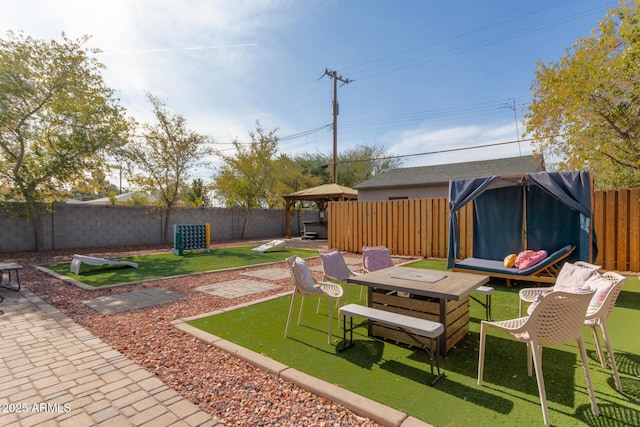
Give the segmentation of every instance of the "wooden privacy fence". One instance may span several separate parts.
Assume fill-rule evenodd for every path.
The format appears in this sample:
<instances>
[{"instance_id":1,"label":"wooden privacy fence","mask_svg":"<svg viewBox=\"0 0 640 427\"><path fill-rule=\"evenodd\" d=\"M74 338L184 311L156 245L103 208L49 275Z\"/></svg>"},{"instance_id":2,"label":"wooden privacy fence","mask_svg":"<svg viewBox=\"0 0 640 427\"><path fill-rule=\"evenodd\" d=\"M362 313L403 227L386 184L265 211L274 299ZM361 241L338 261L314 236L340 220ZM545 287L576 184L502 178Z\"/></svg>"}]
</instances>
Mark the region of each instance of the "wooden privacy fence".
<instances>
[{"instance_id":1,"label":"wooden privacy fence","mask_svg":"<svg viewBox=\"0 0 640 427\"><path fill-rule=\"evenodd\" d=\"M350 252L360 252L362 247L382 245L388 247L392 254L399 255L435 258L446 258L448 242L448 198L426 198L383 201L358 201L330 202L328 209L328 247ZM596 236L598 240L599 252L595 262L607 270L640 272L640 188L620 190L599 191L594 193L593 206ZM459 210L461 257L471 256L473 229L473 216L472 203Z\"/></svg>"},{"instance_id":2,"label":"wooden privacy fence","mask_svg":"<svg viewBox=\"0 0 640 427\"><path fill-rule=\"evenodd\" d=\"M603 266L605 270L640 272L640 188L633 189L600 191L595 193L594 202L595 231L598 239L599 252L596 263Z\"/></svg>"},{"instance_id":3,"label":"wooden privacy fence","mask_svg":"<svg viewBox=\"0 0 640 427\"><path fill-rule=\"evenodd\" d=\"M351 252L360 252L363 246L387 246L392 254L411 256L446 258L447 254L448 206L448 200L444 198L428 198L386 201L364 201L330 202L328 210L328 247ZM468 235L467 230L468 222L461 219L460 224L461 236ZM461 210L461 218L467 218L472 209L466 207Z\"/></svg>"}]
</instances>

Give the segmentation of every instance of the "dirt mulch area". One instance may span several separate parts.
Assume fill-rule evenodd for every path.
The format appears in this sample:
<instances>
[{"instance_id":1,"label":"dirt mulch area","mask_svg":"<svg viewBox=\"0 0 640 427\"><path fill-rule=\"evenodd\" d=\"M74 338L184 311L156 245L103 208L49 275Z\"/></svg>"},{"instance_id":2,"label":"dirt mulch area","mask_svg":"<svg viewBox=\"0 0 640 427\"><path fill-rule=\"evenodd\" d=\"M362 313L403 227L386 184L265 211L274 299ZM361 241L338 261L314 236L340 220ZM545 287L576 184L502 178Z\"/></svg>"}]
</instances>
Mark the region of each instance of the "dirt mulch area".
<instances>
[{"instance_id":1,"label":"dirt mulch area","mask_svg":"<svg viewBox=\"0 0 640 427\"><path fill-rule=\"evenodd\" d=\"M268 267L249 267L240 270L200 274L187 277L158 280L135 285L118 286L107 289L85 290L50 276L34 268L33 265L71 261L73 254L79 254L109 258L169 251L167 247L146 246L144 247L59 250L34 253L3 253L3 262L17 262L25 267L20 274L22 285L61 311L108 344L156 375L159 379L226 425L365 426L377 426L375 422L357 416L343 407L251 365L174 328L170 322L176 319L198 315L291 290L291 279L269 280L277 288L239 298L229 299L197 291L195 287L238 279L244 271ZM121 313L103 315L80 301L98 297L145 289L158 287L185 295L183 300ZM228 242L217 246L248 245L256 242ZM319 264L319 259L309 261L310 266Z\"/></svg>"}]
</instances>

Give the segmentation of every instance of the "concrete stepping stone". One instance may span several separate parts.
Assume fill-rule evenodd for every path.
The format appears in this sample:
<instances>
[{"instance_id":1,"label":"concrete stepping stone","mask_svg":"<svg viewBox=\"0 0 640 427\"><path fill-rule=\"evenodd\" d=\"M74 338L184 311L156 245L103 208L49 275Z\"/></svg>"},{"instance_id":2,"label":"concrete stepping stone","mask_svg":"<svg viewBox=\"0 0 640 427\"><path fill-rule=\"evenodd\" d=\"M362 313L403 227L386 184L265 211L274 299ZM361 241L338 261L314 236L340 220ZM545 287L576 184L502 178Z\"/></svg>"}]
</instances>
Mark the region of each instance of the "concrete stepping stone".
<instances>
[{"instance_id":1,"label":"concrete stepping stone","mask_svg":"<svg viewBox=\"0 0 640 427\"><path fill-rule=\"evenodd\" d=\"M135 309L162 304L184 298L184 295L159 288L153 288L144 290L94 298L94 299L81 301L85 304L93 308L97 311L104 314L123 312Z\"/></svg>"},{"instance_id":2,"label":"concrete stepping stone","mask_svg":"<svg viewBox=\"0 0 640 427\"><path fill-rule=\"evenodd\" d=\"M199 291L227 298L235 298L276 288L277 286L267 283L244 279L238 279L231 281L225 282L202 286L194 289Z\"/></svg>"}]
</instances>

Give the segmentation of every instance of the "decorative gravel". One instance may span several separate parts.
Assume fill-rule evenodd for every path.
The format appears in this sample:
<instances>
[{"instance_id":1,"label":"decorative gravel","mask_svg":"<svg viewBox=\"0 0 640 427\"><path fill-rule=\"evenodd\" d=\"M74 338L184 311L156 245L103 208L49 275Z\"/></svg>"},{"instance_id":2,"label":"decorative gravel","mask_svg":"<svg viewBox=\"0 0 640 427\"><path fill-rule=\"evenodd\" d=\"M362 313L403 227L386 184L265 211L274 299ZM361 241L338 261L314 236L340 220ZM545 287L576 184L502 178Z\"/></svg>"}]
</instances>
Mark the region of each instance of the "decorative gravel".
<instances>
[{"instance_id":1,"label":"decorative gravel","mask_svg":"<svg viewBox=\"0 0 640 427\"><path fill-rule=\"evenodd\" d=\"M174 328L169 322L178 319L198 315L291 290L291 279L260 279L273 285L272 289L232 299L194 290L200 286L247 278L243 273L274 267L285 268L286 264L249 267L232 271L213 272L177 278L156 280L136 285L118 286L106 289L86 290L55 278L34 268L33 265L57 262L69 262L74 254L113 258L117 257L169 251L166 247L152 247L81 249L12 253L2 253L3 262L18 262L25 268L20 272L21 284L67 315L92 333L154 374L167 385L227 425L260 426L266 425L317 426L377 426L375 422L357 416L342 406L311 393L289 382L253 366ZM101 314L82 302L90 299L158 287L183 295L182 299L156 306L147 307L121 313ZM249 245L255 242L228 242L218 246ZM314 258L308 264L317 266L321 261Z\"/></svg>"}]
</instances>

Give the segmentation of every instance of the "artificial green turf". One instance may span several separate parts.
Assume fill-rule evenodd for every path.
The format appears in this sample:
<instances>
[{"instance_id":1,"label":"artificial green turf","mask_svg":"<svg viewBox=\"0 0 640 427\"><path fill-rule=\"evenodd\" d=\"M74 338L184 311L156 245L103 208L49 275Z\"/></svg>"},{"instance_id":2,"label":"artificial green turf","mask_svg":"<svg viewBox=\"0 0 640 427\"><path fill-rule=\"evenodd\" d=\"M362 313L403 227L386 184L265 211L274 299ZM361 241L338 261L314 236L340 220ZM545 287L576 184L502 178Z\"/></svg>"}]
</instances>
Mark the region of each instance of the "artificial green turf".
<instances>
[{"instance_id":1,"label":"artificial green turf","mask_svg":"<svg viewBox=\"0 0 640 427\"><path fill-rule=\"evenodd\" d=\"M255 246L242 246L213 249L209 252L200 251L188 252L183 256L175 255L171 253L144 255L123 258L119 260L138 263L138 268L119 266L93 266L82 263L78 275L70 273L70 263L65 263L42 265L46 268L55 272L91 286L100 287L146 280L246 266L283 261L289 256L298 255L304 258L318 256L318 251L292 248L272 252L256 253L252 251Z\"/></svg>"},{"instance_id":2,"label":"artificial green turf","mask_svg":"<svg viewBox=\"0 0 640 427\"><path fill-rule=\"evenodd\" d=\"M321 304L319 314L315 313L316 301L309 301L305 304L301 325L296 325L297 307L287 340L283 336L291 297L280 298L225 313L189 322L196 327L270 357L287 365L397 409L436 426L515 425L543 425L535 374L531 378L526 375L526 346L495 330L489 330L483 387L476 384L480 322L484 316L484 308L472 301L470 305L471 322L469 335L455 346L440 363L447 375L434 387L427 385L432 378L426 353L421 350L367 337L365 328L358 329L354 336L355 346L343 352L336 352L336 345L342 342L341 330L335 321L332 345L327 344L327 311L326 300ZM636 328L640 323L640 281L635 277L630 277L622 292L608 325L625 393L616 392L610 370L600 367L590 333L585 330L585 339L600 416L596 419L591 411L576 343L543 350L543 364L551 424L560 426L587 425L609 426L640 425L640 342ZM507 287L496 281L493 299L493 314L495 319L515 318L518 313L518 289ZM444 269L443 261L419 261L430 268ZM353 302L357 302L359 292L351 292Z\"/></svg>"}]
</instances>

